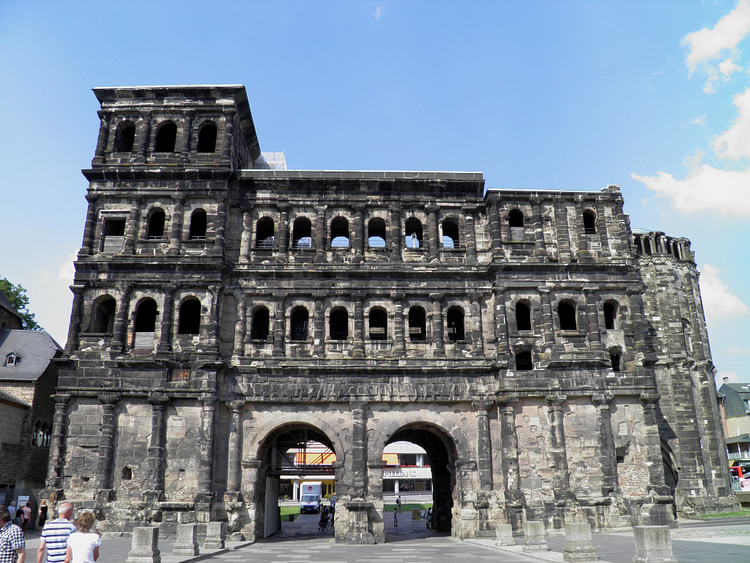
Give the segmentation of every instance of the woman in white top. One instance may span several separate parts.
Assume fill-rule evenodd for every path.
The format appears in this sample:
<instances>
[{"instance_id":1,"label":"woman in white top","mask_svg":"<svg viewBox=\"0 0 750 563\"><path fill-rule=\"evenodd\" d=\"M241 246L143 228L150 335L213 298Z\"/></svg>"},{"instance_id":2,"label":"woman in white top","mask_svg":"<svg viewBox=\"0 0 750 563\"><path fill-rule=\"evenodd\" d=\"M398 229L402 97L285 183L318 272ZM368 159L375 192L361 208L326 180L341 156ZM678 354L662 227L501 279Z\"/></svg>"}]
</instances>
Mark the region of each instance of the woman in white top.
<instances>
[{"instance_id":1,"label":"woman in white top","mask_svg":"<svg viewBox=\"0 0 750 563\"><path fill-rule=\"evenodd\" d=\"M67 543L67 551L65 563L93 563L99 558L99 547L101 544L101 539L98 533L90 531L95 521L95 515L91 512L85 512L79 516L75 522L77 530L69 536Z\"/></svg>"}]
</instances>

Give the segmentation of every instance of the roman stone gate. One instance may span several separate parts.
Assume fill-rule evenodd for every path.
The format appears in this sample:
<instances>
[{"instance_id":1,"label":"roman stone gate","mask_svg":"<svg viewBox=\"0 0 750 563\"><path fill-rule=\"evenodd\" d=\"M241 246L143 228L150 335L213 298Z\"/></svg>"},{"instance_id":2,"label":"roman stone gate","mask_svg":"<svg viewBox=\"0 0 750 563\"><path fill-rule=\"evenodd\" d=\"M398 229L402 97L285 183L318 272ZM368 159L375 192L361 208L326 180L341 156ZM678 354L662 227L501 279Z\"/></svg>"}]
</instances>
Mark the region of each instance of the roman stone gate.
<instances>
[{"instance_id":1,"label":"roman stone gate","mask_svg":"<svg viewBox=\"0 0 750 563\"><path fill-rule=\"evenodd\" d=\"M179 522L226 521L235 536L260 540L278 529L279 479L291 469L290 450L312 440L336 453L334 466L316 469L336 483L336 541L371 543L388 539L383 521L383 448L403 439L423 447L429 457L433 490L433 526L462 538L494 533L496 523L509 522L518 530L528 518L560 528L566 520L587 520L598 528L640 523L671 523L675 501L679 515L720 511L734 506L717 419L713 372L690 241L652 232L631 232L618 187L592 191L486 190L480 173L312 171L287 170L282 153L261 153L243 86L173 86L94 89L101 104L99 136L92 165L86 171L88 208L72 291L74 298L66 355L61 367L46 494L96 509L104 530L123 530L149 522L168 532Z\"/></svg>"}]
</instances>

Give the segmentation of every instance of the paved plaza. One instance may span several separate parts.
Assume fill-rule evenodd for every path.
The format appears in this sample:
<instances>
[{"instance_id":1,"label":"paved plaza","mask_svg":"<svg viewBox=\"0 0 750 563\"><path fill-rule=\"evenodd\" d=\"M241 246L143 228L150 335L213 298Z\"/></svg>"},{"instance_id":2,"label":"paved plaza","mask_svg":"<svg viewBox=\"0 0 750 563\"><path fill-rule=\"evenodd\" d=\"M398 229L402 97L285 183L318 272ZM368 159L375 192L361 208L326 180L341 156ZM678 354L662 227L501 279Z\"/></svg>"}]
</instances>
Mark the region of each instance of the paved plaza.
<instances>
[{"instance_id":1,"label":"paved plaza","mask_svg":"<svg viewBox=\"0 0 750 563\"><path fill-rule=\"evenodd\" d=\"M563 562L564 536L547 536L550 552L532 555L522 552L522 538L517 539L518 547L496 548L492 539L480 539L463 542L426 529L424 520L412 520L410 514L401 514L398 527L393 526L392 513L386 513L387 544L367 546L334 544L331 532L321 534L317 528L318 515L304 515L291 522L283 522L281 533L255 544L241 543L228 543L225 551L213 553L203 553L192 559L171 557L172 542L160 541L161 558L164 563L182 563L190 561L289 563L458 563L491 561L509 563L541 561ZM675 558L681 563L711 563L716 562L735 563L750 562L750 518L719 518L708 521L682 520L678 529L672 530L673 550ZM601 561L615 563L632 563L635 552L632 530L593 535L593 543ZM130 547L130 537L105 537L101 549L100 563L125 563ZM35 561L37 547L39 543L38 533L31 531L27 537L29 555L27 561Z\"/></svg>"}]
</instances>

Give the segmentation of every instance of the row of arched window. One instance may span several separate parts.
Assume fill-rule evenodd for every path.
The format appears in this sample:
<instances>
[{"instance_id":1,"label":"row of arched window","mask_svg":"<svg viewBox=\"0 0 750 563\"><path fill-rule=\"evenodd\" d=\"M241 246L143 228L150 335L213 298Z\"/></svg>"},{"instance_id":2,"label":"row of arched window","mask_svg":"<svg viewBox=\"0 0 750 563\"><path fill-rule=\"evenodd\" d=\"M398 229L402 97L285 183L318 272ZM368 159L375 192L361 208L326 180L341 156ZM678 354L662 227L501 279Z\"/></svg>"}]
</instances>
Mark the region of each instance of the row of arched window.
<instances>
[{"instance_id":1,"label":"row of arched window","mask_svg":"<svg viewBox=\"0 0 750 563\"><path fill-rule=\"evenodd\" d=\"M177 125L172 121L165 121L157 125L155 132L153 151L160 153L170 153L175 151L178 131ZM115 131L114 152L133 152L137 125L133 121L127 120L119 123ZM197 152L202 153L215 153L217 143L217 125L212 121L203 121L200 126L198 134Z\"/></svg>"},{"instance_id":2,"label":"row of arched window","mask_svg":"<svg viewBox=\"0 0 750 563\"><path fill-rule=\"evenodd\" d=\"M114 298L108 295L98 297L94 302L87 332L109 334L113 333L116 308L116 302ZM201 319L201 302L195 297L186 297L180 304L178 313L177 334L194 335L199 334ZM156 321L158 310L156 301L150 297L140 301L136 306L134 332L154 332L156 327Z\"/></svg>"},{"instance_id":3,"label":"row of arched window","mask_svg":"<svg viewBox=\"0 0 750 563\"><path fill-rule=\"evenodd\" d=\"M571 300L562 300L557 307L557 312L559 324L561 330L578 330L576 307L576 303ZM515 306L516 329L519 331L528 331L532 330L532 320L531 309L529 303L524 301L519 301ZM603 306L603 311L605 323L605 329L612 330L617 328L618 303L614 301L606 301Z\"/></svg>"},{"instance_id":4,"label":"row of arched window","mask_svg":"<svg viewBox=\"0 0 750 563\"><path fill-rule=\"evenodd\" d=\"M35 424L34 431L31 437L31 444L40 447L48 448L50 444L51 434L51 426L52 425L38 421Z\"/></svg>"}]
</instances>

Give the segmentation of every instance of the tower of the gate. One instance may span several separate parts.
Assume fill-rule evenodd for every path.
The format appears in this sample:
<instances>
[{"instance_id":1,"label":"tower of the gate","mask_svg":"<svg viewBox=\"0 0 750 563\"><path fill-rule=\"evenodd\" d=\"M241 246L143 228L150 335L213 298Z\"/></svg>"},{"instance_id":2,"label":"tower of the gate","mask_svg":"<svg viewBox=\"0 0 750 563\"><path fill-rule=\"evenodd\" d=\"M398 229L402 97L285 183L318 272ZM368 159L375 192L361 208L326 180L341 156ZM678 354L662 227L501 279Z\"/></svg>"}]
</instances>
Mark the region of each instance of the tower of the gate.
<instances>
[{"instance_id":1,"label":"tower of the gate","mask_svg":"<svg viewBox=\"0 0 750 563\"><path fill-rule=\"evenodd\" d=\"M88 212L73 286L74 300L65 362L61 365L47 491L98 511L103 529L124 530L148 522L170 531L176 522L227 520L231 532L254 540L278 530L279 481L294 466L284 452L311 439L335 451L336 539L354 543L384 542L382 449L404 439L424 447L432 468L433 526L463 538L493 533L496 523L543 519L553 528L583 516L600 528L633 523L670 523L676 489L677 509L692 513L729 507L726 463L720 463L710 362L694 263L675 254L666 265L635 247L619 188L588 192L487 190L481 173L304 171L271 167L261 153L243 86L169 86L94 89L101 104L99 140L88 178ZM677 309L658 288L672 268ZM677 323L690 323L690 345L679 345Z\"/></svg>"}]
</instances>

